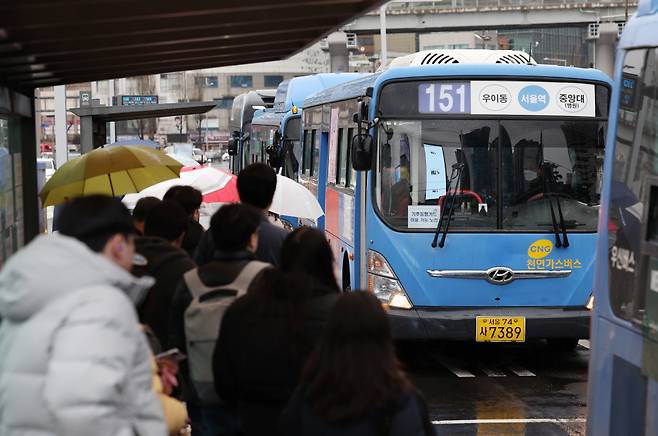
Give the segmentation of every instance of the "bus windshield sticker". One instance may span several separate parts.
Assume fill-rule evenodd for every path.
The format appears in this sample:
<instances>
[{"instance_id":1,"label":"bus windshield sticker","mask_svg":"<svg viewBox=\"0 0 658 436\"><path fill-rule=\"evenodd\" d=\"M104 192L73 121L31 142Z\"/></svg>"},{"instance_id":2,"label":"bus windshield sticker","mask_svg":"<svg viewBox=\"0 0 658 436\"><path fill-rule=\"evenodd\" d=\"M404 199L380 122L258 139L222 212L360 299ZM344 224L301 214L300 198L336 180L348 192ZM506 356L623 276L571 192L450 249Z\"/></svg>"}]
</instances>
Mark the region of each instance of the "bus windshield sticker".
<instances>
[{"instance_id":1,"label":"bus windshield sticker","mask_svg":"<svg viewBox=\"0 0 658 436\"><path fill-rule=\"evenodd\" d=\"M407 213L408 219L407 228L426 229L435 229L438 225L440 214L440 206L408 206Z\"/></svg>"},{"instance_id":2,"label":"bus windshield sticker","mask_svg":"<svg viewBox=\"0 0 658 436\"><path fill-rule=\"evenodd\" d=\"M445 163L443 147L431 144L423 144L425 156L426 176L426 181L425 200L434 200L446 195L446 184Z\"/></svg>"},{"instance_id":3,"label":"bus windshield sticker","mask_svg":"<svg viewBox=\"0 0 658 436\"><path fill-rule=\"evenodd\" d=\"M470 113L471 103L471 95L469 82L438 82L434 83L425 83L419 85L419 103L418 105L420 113Z\"/></svg>"},{"instance_id":4,"label":"bus windshield sticker","mask_svg":"<svg viewBox=\"0 0 658 436\"><path fill-rule=\"evenodd\" d=\"M595 84L559 82L495 81L472 81L470 82L444 82L422 83L418 85L418 112L425 114L457 114L461 113L475 115L521 115L588 117L595 117Z\"/></svg>"}]
</instances>

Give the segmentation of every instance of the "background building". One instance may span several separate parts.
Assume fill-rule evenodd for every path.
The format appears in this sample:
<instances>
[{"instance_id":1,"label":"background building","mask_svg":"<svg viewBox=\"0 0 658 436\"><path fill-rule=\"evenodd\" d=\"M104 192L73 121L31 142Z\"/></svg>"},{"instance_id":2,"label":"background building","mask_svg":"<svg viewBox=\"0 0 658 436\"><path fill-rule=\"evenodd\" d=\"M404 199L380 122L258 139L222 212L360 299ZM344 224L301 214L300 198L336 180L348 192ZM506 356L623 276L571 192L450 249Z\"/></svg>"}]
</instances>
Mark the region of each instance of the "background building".
<instances>
[{"instance_id":1,"label":"background building","mask_svg":"<svg viewBox=\"0 0 658 436\"><path fill-rule=\"evenodd\" d=\"M464 31L460 32L438 32L423 34L419 35L419 50L442 49L489 49L494 50L498 48L497 31L491 31L475 32L473 31Z\"/></svg>"},{"instance_id":2,"label":"background building","mask_svg":"<svg viewBox=\"0 0 658 436\"><path fill-rule=\"evenodd\" d=\"M275 88L284 80L303 75L329 71L329 56L317 44L303 52L286 60L191 71L177 72L70 85L66 85L67 109L80 107L81 93L89 93L95 104L121 104L123 100L132 104L191 102L198 101L215 101L218 106L207 114L116 122L116 140L133 138L150 139L163 144L178 142L192 142L206 148L225 147L229 137L228 122L233 99L238 95L251 90ZM48 151L54 143L54 88L42 88L37 91L37 133L43 151ZM69 112L67 116L67 128L70 150L75 150L80 141L79 118ZM150 100L129 98L133 96L152 96Z\"/></svg>"}]
</instances>

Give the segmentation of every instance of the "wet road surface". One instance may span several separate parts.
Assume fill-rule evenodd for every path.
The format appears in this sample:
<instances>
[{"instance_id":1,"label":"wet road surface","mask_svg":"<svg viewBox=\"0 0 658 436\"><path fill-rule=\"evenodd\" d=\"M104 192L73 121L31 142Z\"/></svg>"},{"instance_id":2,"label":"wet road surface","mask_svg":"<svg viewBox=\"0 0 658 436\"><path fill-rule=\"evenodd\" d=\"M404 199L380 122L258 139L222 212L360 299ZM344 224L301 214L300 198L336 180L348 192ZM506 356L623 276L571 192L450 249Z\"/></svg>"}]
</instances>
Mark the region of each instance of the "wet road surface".
<instances>
[{"instance_id":1,"label":"wet road surface","mask_svg":"<svg viewBox=\"0 0 658 436\"><path fill-rule=\"evenodd\" d=\"M484 344L457 342L429 343L402 343L397 345L400 358L415 384L423 393L428 403L430 415L438 435L551 435L585 435L585 428L589 342L581 341L576 351L568 352L558 352L551 350L542 340L523 344Z\"/></svg>"}]
</instances>

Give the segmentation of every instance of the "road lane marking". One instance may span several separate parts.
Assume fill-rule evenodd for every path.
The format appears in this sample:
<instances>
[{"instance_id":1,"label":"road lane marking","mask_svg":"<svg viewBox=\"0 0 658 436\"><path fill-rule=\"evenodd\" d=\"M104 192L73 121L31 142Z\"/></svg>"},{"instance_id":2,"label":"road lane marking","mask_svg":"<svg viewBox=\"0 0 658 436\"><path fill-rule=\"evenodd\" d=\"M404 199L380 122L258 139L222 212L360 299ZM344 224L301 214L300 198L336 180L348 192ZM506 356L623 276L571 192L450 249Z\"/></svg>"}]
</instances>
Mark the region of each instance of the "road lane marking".
<instances>
[{"instance_id":1,"label":"road lane marking","mask_svg":"<svg viewBox=\"0 0 658 436\"><path fill-rule=\"evenodd\" d=\"M444 358L440 358L438 362L448 369L454 374L458 377L463 378L471 378L476 376L469 371L458 367L453 361Z\"/></svg>"},{"instance_id":2,"label":"road lane marking","mask_svg":"<svg viewBox=\"0 0 658 436\"><path fill-rule=\"evenodd\" d=\"M478 365L478 369L479 369L485 373L488 377L506 377L507 375L503 372L496 369L491 369L481 365Z\"/></svg>"},{"instance_id":3,"label":"road lane marking","mask_svg":"<svg viewBox=\"0 0 658 436\"><path fill-rule=\"evenodd\" d=\"M523 377L534 377L537 375L532 372L518 365L514 364L510 364L506 367L518 376Z\"/></svg>"},{"instance_id":4,"label":"road lane marking","mask_svg":"<svg viewBox=\"0 0 658 436\"><path fill-rule=\"evenodd\" d=\"M483 419L461 420L433 420L432 425L462 425L485 424L518 424L541 423L554 423L558 424L562 423L586 423L586 418L525 418L521 419Z\"/></svg>"},{"instance_id":5,"label":"road lane marking","mask_svg":"<svg viewBox=\"0 0 658 436\"><path fill-rule=\"evenodd\" d=\"M588 349L588 351L591 347L590 341L588 340L579 340L578 343L578 345L583 346L581 347Z\"/></svg>"}]
</instances>

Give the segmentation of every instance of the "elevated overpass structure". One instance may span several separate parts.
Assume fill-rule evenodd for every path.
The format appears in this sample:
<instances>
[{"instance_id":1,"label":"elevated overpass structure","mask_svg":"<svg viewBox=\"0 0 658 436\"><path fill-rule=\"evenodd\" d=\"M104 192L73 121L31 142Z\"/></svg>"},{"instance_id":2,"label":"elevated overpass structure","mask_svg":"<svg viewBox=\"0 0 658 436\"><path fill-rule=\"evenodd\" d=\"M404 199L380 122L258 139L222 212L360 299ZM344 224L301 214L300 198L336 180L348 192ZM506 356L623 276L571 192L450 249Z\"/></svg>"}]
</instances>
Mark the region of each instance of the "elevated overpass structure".
<instances>
[{"instance_id":1,"label":"elevated overpass structure","mask_svg":"<svg viewBox=\"0 0 658 436\"><path fill-rule=\"evenodd\" d=\"M386 7L386 32L391 33L416 33L465 30L493 30L539 28L574 26L587 26L591 24L591 32L596 32L598 28L596 24L602 22L625 22L627 16L635 12L637 1L631 0L627 3L620 1L609 1L603 0L592 2L576 0L446 0L421 2L417 1L402 2L391 2ZM344 31L358 34L375 34L380 32L380 12L376 11L359 17L343 27Z\"/></svg>"}]
</instances>

